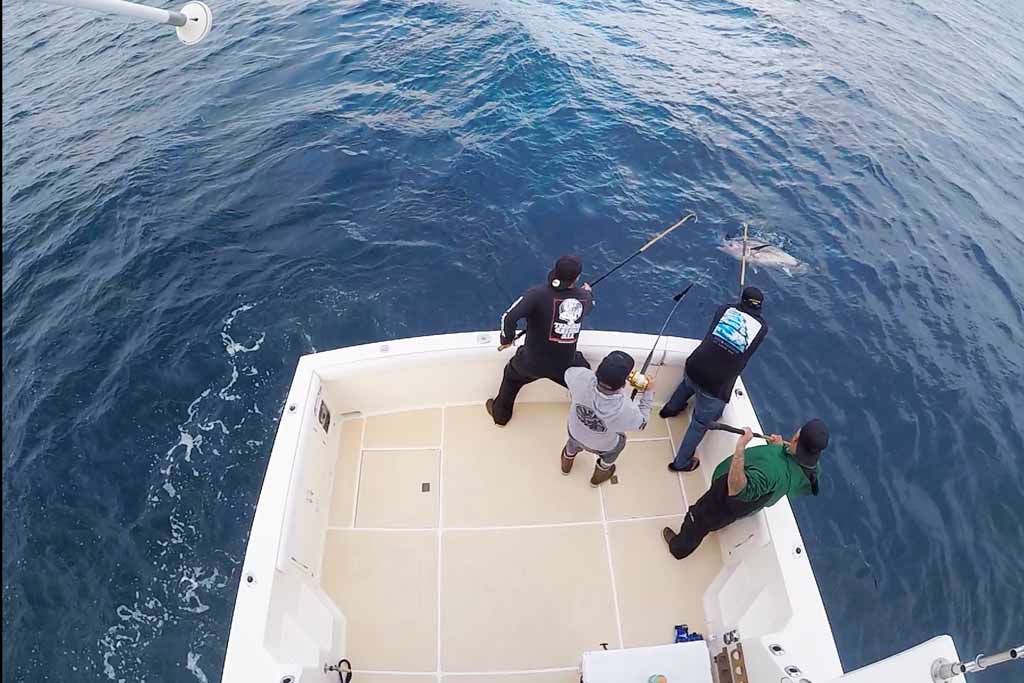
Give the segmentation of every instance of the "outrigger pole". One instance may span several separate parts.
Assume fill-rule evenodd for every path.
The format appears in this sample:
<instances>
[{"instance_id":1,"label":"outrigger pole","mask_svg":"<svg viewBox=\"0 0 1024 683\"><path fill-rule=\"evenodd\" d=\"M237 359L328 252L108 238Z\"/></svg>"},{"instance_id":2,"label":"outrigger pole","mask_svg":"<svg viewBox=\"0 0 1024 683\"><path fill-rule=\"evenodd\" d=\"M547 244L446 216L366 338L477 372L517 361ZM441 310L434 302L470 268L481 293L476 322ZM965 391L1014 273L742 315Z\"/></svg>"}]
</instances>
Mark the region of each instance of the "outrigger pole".
<instances>
[{"instance_id":1,"label":"outrigger pole","mask_svg":"<svg viewBox=\"0 0 1024 683\"><path fill-rule=\"evenodd\" d=\"M936 660L932 667L932 678L935 683L943 683L966 673L973 673L984 670L992 666L1020 659L1021 655L1024 650L1024 644L1010 649L1003 652L991 655L978 655L974 660L959 662L950 662L943 658Z\"/></svg>"},{"instance_id":2,"label":"outrigger pole","mask_svg":"<svg viewBox=\"0 0 1024 683\"><path fill-rule=\"evenodd\" d=\"M186 45L193 45L203 40L209 33L212 23L212 12L206 4L197 0L188 2L178 11L160 9L123 0L41 0L49 4L92 10L174 26L179 40Z\"/></svg>"}]
</instances>

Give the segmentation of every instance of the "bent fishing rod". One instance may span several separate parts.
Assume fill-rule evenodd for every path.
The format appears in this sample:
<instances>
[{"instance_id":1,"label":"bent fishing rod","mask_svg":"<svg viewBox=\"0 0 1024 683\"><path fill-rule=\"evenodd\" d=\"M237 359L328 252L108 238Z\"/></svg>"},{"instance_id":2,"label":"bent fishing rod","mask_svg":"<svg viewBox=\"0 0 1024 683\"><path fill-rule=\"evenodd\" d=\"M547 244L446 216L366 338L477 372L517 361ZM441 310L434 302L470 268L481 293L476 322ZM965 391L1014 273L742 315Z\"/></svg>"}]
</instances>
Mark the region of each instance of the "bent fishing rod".
<instances>
[{"instance_id":1,"label":"bent fishing rod","mask_svg":"<svg viewBox=\"0 0 1024 683\"><path fill-rule=\"evenodd\" d=\"M649 240L642 246L628 257L621 261L589 285L592 288L624 266L636 257L643 253L653 245L689 221L696 220L697 216L695 212L689 211L681 219ZM515 340L517 340L525 334L525 330L521 330L516 333Z\"/></svg>"},{"instance_id":2,"label":"bent fishing rod","mask_svg":"<svg viewBox=\"0 0 1024 683\"><path fill-rule=\"evenodd\" d=\"M634 258L643 253L654 244L690 220L695 220L697 217L695 213L691 211L686 214L677 222L648 241L636 251L616 265L589 285L593 287L628 263Z\"/></svg>"},{"instance_id":3,"label":"bent fishing rod","mask_svg":"<svg viewBox=\"0 0 1024 683\"><path fill-rule=\"evenodd\" d=\"M694 282L690 282L686 288L679 293L673 296L675 303L662 326L651 350L648 354L639 372L634 371L630 373L628 380L634 389L631 395L631 401L640 390L646 390L649 383L646 373L650 365L657 346L665 332L669 323L679 306L681 302L694 285Z\"/></svg>"}]
</instances>

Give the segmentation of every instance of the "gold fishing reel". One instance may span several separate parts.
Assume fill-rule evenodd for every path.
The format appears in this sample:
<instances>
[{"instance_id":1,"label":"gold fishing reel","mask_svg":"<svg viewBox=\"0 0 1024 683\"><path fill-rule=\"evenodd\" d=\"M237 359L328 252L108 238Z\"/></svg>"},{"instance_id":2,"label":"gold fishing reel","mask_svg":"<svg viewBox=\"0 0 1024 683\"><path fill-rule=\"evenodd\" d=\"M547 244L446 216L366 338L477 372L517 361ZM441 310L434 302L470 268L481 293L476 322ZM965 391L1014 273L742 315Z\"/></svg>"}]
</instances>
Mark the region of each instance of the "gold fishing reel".
<instances>
[{"instance_id":1,"label":"gold fishing reel","mask_svg":"<svg viewBox=\"0 0 1024 683\"><path fill-rule=\"evenodd\" d=\"M634 369L628 376L627 381L632 387L638 391L646 391L646 390L650 383L650 378L644 374Z\"/></svg>"}]
</instances>

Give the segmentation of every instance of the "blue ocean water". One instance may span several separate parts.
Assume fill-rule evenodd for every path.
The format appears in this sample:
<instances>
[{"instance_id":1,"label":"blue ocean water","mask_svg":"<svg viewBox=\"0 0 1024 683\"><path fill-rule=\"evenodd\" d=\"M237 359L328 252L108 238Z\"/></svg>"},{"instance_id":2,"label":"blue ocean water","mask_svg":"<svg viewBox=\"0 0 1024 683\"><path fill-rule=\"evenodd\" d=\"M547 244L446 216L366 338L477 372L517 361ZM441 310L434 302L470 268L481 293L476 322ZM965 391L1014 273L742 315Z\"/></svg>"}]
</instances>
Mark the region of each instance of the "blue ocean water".
<instances>
[{"instance_id":1,"label":"blue ocean water","mask_svg":"<svg viewBox=\"0 0 1024 683\"><path fill-rule=\"evenodd\" d=\"M681 282L707 271L669 332L697 337L715 305L736 294L737 263L716 249L742 223L811 266L801 277L763 270L750 275L765 291L770 335L745 375L764 426L781 432L818 413L834 431L821 497L794 503L845 667L855 668L941 633L951 633L964 656L1017 644L1024 632L1024 226L1024 4L994 0L706 0L286 1L211 3L217 21L207 42L185 49L163 28L28 2L3 5L3 681L218 681L246 537L283 400L300 353L403 336L491 328L513 295L542 278L556 254L575 250L597 274L690 208L701 216L601 287L593 328L656 331ZM976 676L977 683L1008 683L1022 676L1013 667Z\"/></svg>"}]
</instances>

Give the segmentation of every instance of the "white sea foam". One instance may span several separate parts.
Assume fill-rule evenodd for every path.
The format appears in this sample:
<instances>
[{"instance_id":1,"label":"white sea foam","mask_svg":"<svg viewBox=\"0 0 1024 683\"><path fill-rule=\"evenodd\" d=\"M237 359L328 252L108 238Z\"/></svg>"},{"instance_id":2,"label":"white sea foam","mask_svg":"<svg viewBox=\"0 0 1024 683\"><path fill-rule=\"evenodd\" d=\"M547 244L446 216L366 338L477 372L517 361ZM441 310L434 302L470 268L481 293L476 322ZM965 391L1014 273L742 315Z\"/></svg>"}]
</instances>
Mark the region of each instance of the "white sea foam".
<instances>
[{"instance_id":1,"label":"white sea foam","mask_svg":"<svg viewBox=\"0 0 1024 683\"><path fill-rule=\"evenodd\" d=\"M202 566L186 567L179 581L179 585L181 589L180 598L183 610L197 614L205 612L210 608L201 600L201 591L210 592L225 587L227 581L226 577L222 577L219 571L215 567L209 574Z\"/></svg>"},{"instance_id":2,"label":"white sea foam","mask_svg":"<svg viewBox=\"0 0 1024 683\"><path fill-rule=\"evenodd\" d=\"M223 321L220 334L229 379L216 381L188 404L185 420L178 425L176 441L159 457L155 480L146 496L150 514L166 520L168 536L154 540L157 550L152 578L143 580L133 600L116 608L112 624L98 643L96 666L107 680L123 683L152 680L152 672L145 671L143 662L147 648L160 647L159 641L170 626L184 624L194 633L186 658L186 668L199 682L208 683L208 677L199 665L205 642L212 634L210 611L211 597L221 596L230 584L241 560L222 552L203 558L203 564L196 564L197 551L205 539L197 515L206 515L211 501L231 507L238 492L215 488L225 473L236 465L239 454L250 453L255 446L262 446L266 427L262 420L246 421L250 415L262 416L255 394L263 378L256 362L239 363L241 355L258 353L267 338L262 331L239 336L244 343L234 341L231 328L256 304L246 303L232 310Z\"/></svg>"},{"instance_id":3,"label":"white sea foam","mask_svg":"<svg viewBox=\"0 0 1024 683\"><path fill-rule=\"evenodd\" d=\"M206 675L198 665L198 661L202 656L191 651L187 652L186 669L192 673L201 683L208 683L208 679Z\"/></svg>"}]
</instances>

